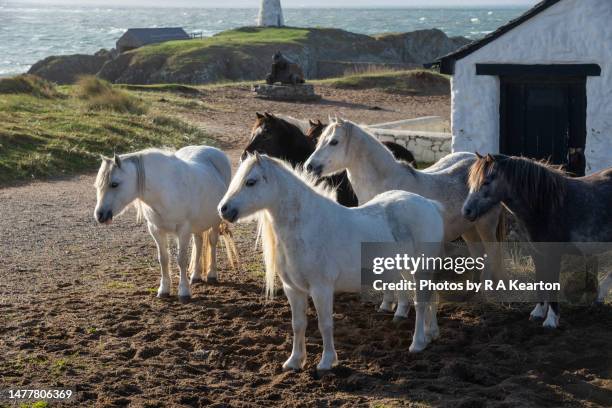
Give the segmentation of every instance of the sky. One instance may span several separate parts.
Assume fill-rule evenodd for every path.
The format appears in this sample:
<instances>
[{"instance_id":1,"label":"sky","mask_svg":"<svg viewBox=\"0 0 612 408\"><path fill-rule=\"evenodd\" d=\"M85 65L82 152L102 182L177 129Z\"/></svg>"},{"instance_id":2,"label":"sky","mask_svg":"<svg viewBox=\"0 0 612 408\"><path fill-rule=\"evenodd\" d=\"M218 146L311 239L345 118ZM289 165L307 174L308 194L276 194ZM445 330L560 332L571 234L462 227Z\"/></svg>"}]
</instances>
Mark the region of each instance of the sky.
<instances>
[{"instance_id":1,"label":"sky","mask_svg":"<svg viewBox=\"0 0 612 408\"><path fill-rule=\"evenodd\" d=\"M459 7L482 6L496 7L519 6L529 6L535 4L539 0L281 0L283 7L336 7L340 8L347 7L431 7L450 6ZM22 3L74 5L111 6L182 7L238 7L253 8L259 6L261 0L226 0L222 2L218 0L168 0L162 1L154 0L38 0L8 0L12 3ZM0 0L0 4L4 1Z\"/></svg>"}]
</instances>

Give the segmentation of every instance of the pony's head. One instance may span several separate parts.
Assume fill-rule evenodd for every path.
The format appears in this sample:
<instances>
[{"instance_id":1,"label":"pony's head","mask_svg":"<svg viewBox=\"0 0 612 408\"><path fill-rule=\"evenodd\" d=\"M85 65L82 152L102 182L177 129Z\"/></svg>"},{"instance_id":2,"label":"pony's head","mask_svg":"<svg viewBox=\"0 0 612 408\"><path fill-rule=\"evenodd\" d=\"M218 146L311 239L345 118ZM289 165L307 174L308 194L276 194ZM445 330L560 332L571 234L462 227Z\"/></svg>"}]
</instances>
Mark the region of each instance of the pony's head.
<instances>
[{"instance_id":1,"label":"pony's head","mask_svg":"<svg viewBox=\"0 0 612 408\"><path fill-rule=\"evenodd\" d=\"M277 188L277 184L271 180L272 175L270 169L272 159L266 156L256 153L253 155L248 155L246 159L242 161L224 197L218 205L218 210L221 217L225 220L233 223L239 219L248 217L270 206L274 200L278 200Z\"/></svg>"},{"instance_id":2,"label":"pony's head","mask_svg":"<svg viewBox=\"0 0 612 408\"><path fill-rule=\"evenodd\" d=\"M507 184L503 183L499 175L497 157L488 154L484 157L477 153L477 159L470 169L468 181L469 193L467 198L462 207L462 213L464 217L470 221L474 221L506 198L508 194L507 188Z\"/></svg>"},{"instance_id":3,"label":"pony's head","mask_svg":"<svg viewBox=\"0 0 612 408\"><path fill-rule=\"evenodd\" d=\"M351 140L352 130L354 125L353 123L336 118L324 129L318 140L316 148L314 152L306 162L305 165L307 171L319 176L326 176L340 172L346 169L349 161L348 153Z\"/></svg>"},{"instance_id":4,"label":"pony's head","mask_svg":"<svg viewBox=\"0 0 612 408\"><path fill-rule=\"evenodd\" d=\"M524 158L501 155L488 155L484 157L477 153L477 160L471 167L468 180L469 194L462 208L462 214L468 220L473 221L485 214L497 204L503 203L510 207L516 207L518 203L531 212L536 214L554 211L562 203L565 190L565 174L556 166Z\"/></svg>"},{"instance_id":5,"label":"pony's head","mask_svg":"<svg viewBox=\"0 0 612 408\"><path fill-rule=\"evenodd\" d=\"M292 123L267 112L263 114L256 113L256 120L251 132L251 138L240 159L245 160L249 154L256 153L266 154L270 156L288 160L295 165L294 161L303 151L307 154L312 151L314 144L310 139L304 137L300 129Z\"/></svg>"},{"instance_id":6,"label":"pony's head","mask_svg":"<svg viewBox=\"0 0 612 408\"><path fill-rule=\"evenodd\" d=\"M116 155L113 158L102 157L102 163L100 168L94 185L97 191L97 203L94 212L94 217L100 224L107 224L111 222L114 216L119 214L139 196L139 185L138 166L136 162L140 158L132 158L122 159Z\"/></svg>"},{"instance_id":7,"label":"pony's head","mask_svg":"<svg viewBox=\"0 0 612 408\"><path fill-rule=\"evenodd\" d=\"M306 136L312 140L315 144L317 144L320 137L327 126L327 125L323 123L319 120L317 119L316 121L312 120L309 120L309 128L306 134Z\"/></svg>"}]
</instances>

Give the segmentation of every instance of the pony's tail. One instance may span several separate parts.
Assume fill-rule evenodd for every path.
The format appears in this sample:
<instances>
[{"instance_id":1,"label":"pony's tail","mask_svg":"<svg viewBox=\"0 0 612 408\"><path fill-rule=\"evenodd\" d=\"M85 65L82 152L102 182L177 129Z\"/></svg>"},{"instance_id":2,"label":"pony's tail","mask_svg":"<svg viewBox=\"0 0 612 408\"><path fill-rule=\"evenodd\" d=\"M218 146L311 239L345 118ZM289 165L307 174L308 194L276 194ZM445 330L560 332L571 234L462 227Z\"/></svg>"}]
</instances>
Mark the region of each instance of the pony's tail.
<instances>
[{"instance_id":1,"label":"pony's tail","mask_svg":"<svg viewBox=\"0 0 612 408\"><path fill-rule=\"evenodd\" d=\"M506 238L507 234L507 225L506 227L507 219L506 210L502 205L498 221L496 232L497 241L499 242L503 242Z\"/></svg>"},{"instance_id":2,"label":"pony's tail","mask_svg":"<svg viewBox=\"0 0 612 408\"><path fill-rule=\"evenodd\" d=\"M198 260L196 254L195 245L192 250L190 263L189 268L191 275L195 270L198 262L201 262L201 267L203 272L207 271L212 258L212 248L209 241L211 230L209 230L202 233L202 239L203 243L202 252L202 256Z\"/></svg>"},{"instance_id":3,"label":"pony's tail","mask_svg":"<svg viewBox=\"0 0 612 408\"><path fill-rule=\"evenodd\" d=\"M228 259L232 267L237 271L239 267L239 258L238 253L233 236L232 232L227 223L223 221L219 227L219 234L224 245L225 246Z\"/></svg>"}]
</instances>

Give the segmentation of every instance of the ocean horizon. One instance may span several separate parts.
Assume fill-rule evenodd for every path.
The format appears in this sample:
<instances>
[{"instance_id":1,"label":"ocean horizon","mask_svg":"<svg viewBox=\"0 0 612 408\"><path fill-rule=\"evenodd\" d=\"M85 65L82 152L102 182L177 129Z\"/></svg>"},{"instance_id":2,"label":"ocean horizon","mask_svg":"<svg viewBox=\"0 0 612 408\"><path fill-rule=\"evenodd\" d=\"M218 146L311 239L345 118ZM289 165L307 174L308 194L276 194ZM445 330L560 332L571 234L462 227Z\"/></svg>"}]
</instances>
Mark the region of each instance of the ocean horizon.
<instances>
[{"instance_id":1,"label":"ocean horizon","mask_svg":"<svg viewBox=\"0 0 612 408\"><path fill-rule=\"evenodd\" d=\"M0 1L0 76L8 76L26 72L33 63L50 55L91 54L103 48L109 49L114 48L115 42L128 28L176 26L184 28L188 33L197 32L205 36L211 36L221 31L255 24L258 8L224 8L170 7L150 8L134 7L64 6L48 6ZM437 28L452 36L462 36L476 40L523 13L528 7L488 7L476 8L464 7L442 8L284 8L286 26L303 27L331 27L364 34L375 34Z\"/></svg>"}]
</instances>

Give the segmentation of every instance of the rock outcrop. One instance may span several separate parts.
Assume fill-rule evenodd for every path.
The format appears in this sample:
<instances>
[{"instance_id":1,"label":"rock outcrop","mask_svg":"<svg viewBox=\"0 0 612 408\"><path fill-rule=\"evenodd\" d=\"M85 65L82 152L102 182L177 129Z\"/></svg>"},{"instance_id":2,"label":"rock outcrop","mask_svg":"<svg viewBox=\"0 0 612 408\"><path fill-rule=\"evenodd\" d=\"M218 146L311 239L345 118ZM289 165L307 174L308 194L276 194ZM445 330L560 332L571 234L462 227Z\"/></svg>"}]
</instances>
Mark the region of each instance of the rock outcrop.
<instances>
[{"instance_id":1,"label":"rock outcrop","mask_svg":"<svg viewBox=\"0 0 612 408\"><path fill-rule=\"evenodd\" d=\"M270 56L279 51L302 67L306 78L313 79L337 76L345 67L348 72L352 66L361 71L371 66L378 68L404 68L421 66L469 42L466 38L449 38L441 30L423 30L411 33L370 36L337 29L315 28L268 28L246 27L219 34L210 39L180 41L143 47L121 54L113 59L103 56L82 56L50 57L32 66L31 72L47 79L61 83L70 83L77 75L97 73L100 77L115 83L141 84L170 83L201 84L225 81L263 80L269 69ZM261 30L275 31L270 33Z\"/></svg>"},{"instance_id":2,"label":"rock outcrop","mask_svg":"<svg viewBox=\"0 0 612 408\"><path fill-rule=\"evenodd\" d=\"M102 50L93 55L78 54L61 56L54 56L48 57L36 63L29 69L28 74L33 74L58 84L70 84L75 82L80 75L96 75L105 63L111 59L110 52L101 52Z\"/></svg>"}]
</instances>

